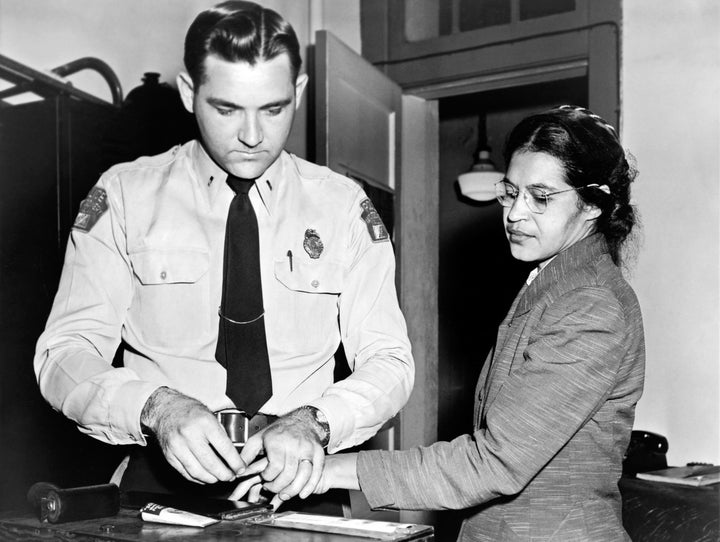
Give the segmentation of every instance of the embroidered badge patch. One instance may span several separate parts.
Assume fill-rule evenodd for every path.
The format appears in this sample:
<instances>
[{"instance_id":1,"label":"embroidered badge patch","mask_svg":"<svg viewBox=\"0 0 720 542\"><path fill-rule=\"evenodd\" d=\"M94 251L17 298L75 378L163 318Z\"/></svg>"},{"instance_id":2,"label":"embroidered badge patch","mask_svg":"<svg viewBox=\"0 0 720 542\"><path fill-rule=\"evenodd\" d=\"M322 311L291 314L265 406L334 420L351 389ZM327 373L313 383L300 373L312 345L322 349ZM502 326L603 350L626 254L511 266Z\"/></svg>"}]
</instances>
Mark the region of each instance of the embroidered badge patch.
<instances>
[{"instance_id":1,"label":"embroidered badge patch","mask_svg":"<svg viewBox=\"0 0 720 542\"><path fill-rule=\"evenodd\" d=\"M303 247L307 254L313 259L318 259L322 252L324 248L322 241L317 233L314 229L307 229L304 236Z\"/></svg>"},{"instance_id":2,"label":"embroidered badge patch","mask_svg":"<svg viewBox=\"0 0 720 542\"><path fill-rule=\"evenodd\" d=\"M373 242L380 242L389 240L389 235L383 223L381 218L375 209L370 199L369 198L364 200L360 204L362 209L361 217L365 223L368 229L368 231Z\"/></svg>"},{"instance_id":3,"label":"embroidered badge patch","mask_svg":"<svg viewBox=\"0 0 720 542\"><path fill-rule=\"evenodd\" d=\"M88 233L108 208L107 203L107 195L104 189L96 186L92 188L87 197L81 202L78 214L73 225L73 229Z\"/></svg>"}]
</instances>

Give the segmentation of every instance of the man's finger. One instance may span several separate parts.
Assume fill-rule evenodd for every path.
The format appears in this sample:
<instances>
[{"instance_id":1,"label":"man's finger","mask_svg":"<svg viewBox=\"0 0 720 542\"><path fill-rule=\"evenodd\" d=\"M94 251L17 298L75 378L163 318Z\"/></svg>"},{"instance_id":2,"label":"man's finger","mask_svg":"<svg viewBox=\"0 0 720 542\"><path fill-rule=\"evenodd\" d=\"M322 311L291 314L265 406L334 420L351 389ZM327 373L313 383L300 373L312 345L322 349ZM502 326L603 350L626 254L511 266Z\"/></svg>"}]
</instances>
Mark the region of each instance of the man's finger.
<instances>
[{"instance_id":1,"label":"man's finger","mask_svg":"<svg viewBox=\"0 0 720 542\"><path fill-rule=\"evenodd\" d=\"M268 459L265 457L263 457L247 466L243 475L244 476L248 476L261 473L267 467L268 463Z\"/></svg>"},{"instance_id":2,"label":"man's finger","mask_svg":"<svg viewBox=\"0 0 720 542\"><path fill-rule=\"evenodd\" d=\"M267 482L273 482L282 474L289 479L284 484L276 489L279 489L288 483L294 477L297 466L293 458L287 456L284 448L279 447L274 449L270 448L266 450L266 455L268 462L267 467L261 472L263 479Z\"/></svg>"},{"instance_id":3,"label":"man's finger","mask_svg":"<svg viewBox=\"0 0 720 542\"><path fill-rule=\"evenodd\" d=\"M297 475L298 471L298 459L293 455L284 455L285 450L278 450L274 456L268 456L268 466L261 474L266 483L265 488L274 493L278 493L284 488L291 484Z\"/></svg>"},{"instance_id":4,"label":"man's finger","mask_svg":"<svg viewBox=\"0 0 720 542\"><path fill-rule=\"evenodd\" d=\"M250 437L244 445L240 455L240 457L245 466L253 462L263 449L263 437L262 439L263 430Z\"/></svg>"},{"instance_id":5,"label":"man's finger","mask_svg":"<svg viewBox=\"0 0 720 542\"><path fill-rule=\"evenodd\" d=\"M270 505L273 509L273 511L277 511L279 508L284 502L278 495L275 495L272 500L271 499Z\"/></svg>"},{"instance_id":6,"label":"man's finger","mask_svg":"<svg viewBox=\"0 0 720 542\"><path fill-rule=\"evenodd\" d=\"M177 459L175 455L166 453L166 459L171 466L180 474L189 481L194 482L203 483L199 481L196 481L187 471L181 462Z\"/></svg>"},{"instance_id":7,"label":"man's finger","mask_svg":"<svg viewBox=\"0 0 720 542\"><path fill-rule=\"evenodd\" d=\"M190 449L196 461L194 464L185 465L189 472L199 478L208 483L213 483L217 481L233 481L236 477L235 472L228 467L218 455L208 441L191 445Z\"/></svg>"},{"instance_id":8,"label":"man's finger","mask_svg":"<svg viewBox=\"0 0 720 542\"><path fill-rule=\"evenodd\" d=\"M263 481L259 475L256 475L245 478L240 482L238 484L228 498L230 500L242 500L251 488L256 487L261 488Z\"/></svg>"},{"instance_id":9,"label":"man's finger","mask_svg":"<svg viewBox=\"0 0 720 542\"><path fill-rule=\"evenodd\" d=\"M290 484L278 491L278 497L284 501L296 496L306 485L314 470L313 461L309 459L302 459L298 464L296 475Z\"/></svg>"},{"instance_id":10,"label":"man's finger","mask_svg":"<svg viewBox=\"0 0 720 542\"><path fill-rule=\"evenodd\" d=\"M309 478L303 488L299 492L300 498L304 499L313 493L322 476L325 459L324 450L320 449L315 451L313 458L313 468Z\"/></svg>"},{"instance_id":11,"label":"man's finger","mask_svg":"<svg viewBox=\"0 0 720 542\"><path fill-rule=\"evenodd\" d=\"M225 432L218 424L217 431L212 430L208 432L207 436L209 443L217 454L232 472L233 476L227 480L233 480L235 476L243 474L246 465L242 460L240 455L234 445Z\"/></svg>"},{"instance_id":12,"label":"man's finger","mask_svg":"<svg viewBox=\"0 0 720 542\"><path fill-rule=\"evenodd\" d=\"M260 495L263 489L262 484L258 484L251 487L249 491L247 500L250 502L258 503L267 501L268 500Z\"/></svg>"},{"instance_id":13,"label":"man's finger","mask_svg":"<svg viewBox=\"0 0 720 542\"><path fill-rule=\"evenodd\" d=\"M213 475L207 472L198 461L193 450L190 449L190 442L180 439L176 439L163 445L163 453L170 464L187 479L190 481L204 484L218 482L217 478Z\"/></svg>"}]
</instances>

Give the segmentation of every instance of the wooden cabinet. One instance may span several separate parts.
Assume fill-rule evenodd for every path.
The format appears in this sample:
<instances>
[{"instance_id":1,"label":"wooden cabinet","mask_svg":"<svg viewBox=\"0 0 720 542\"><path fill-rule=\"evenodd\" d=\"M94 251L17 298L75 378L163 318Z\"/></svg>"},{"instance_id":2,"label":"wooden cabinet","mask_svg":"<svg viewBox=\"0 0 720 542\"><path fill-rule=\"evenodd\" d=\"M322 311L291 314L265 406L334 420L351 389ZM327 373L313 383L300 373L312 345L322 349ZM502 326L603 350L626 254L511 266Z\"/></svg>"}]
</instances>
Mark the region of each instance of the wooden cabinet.
<instances>
[{"instance_id":1,"label":"wooden cabinet","mask_svg":"<svg viewBox=\"0 0 720 542\"><path fill-rule=\"evenodd\" d=\"M104 124L114 113L114 108L59 95L42 101L0 108L0 347L0 463L0 509L16 509L24 504L26 491L36 481L52 481L62 485L79 485L107 481L119 459L120 448L114 449L80 433L74 424L53 411L40 395L33 370L35 344L44 327L57 286L68 235L80 202L97 179L103 167L101 153L98 147Z\"/></svg>"}]
</instances>

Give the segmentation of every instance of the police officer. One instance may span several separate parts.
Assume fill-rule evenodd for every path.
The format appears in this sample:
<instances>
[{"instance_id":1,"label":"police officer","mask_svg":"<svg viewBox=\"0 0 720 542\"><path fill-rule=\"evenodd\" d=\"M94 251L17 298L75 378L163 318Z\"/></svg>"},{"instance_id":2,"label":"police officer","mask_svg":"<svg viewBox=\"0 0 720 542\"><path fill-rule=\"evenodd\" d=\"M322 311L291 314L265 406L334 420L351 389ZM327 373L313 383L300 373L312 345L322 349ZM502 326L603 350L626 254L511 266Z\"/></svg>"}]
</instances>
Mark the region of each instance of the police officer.
<instances>
[{"instance_id":1,"label":"police officer","mask_svg":"<svg viewBox=\"0 0 720 542\"><path fill-rule=\"evenodd\" d=\"M82 203L70 237L60 285L45 330L38 342L34 365L40 389L47 401L91 436L110 444L138 444L123 476L123 488L157 491L195 491L199 484L214 488L209 494L229 495L246 466L215 413L240 407L260 430L247 463L263 450L269 463L262 476L273 491L287 497L309 494L321 476L325 447L330 453L365 442L406 403L413 384L414 364L394 285L394 257L388 234L368 198L353 181L283 151L308 78L300 72L299 44L292 27L275 12L245 1L227 1L201 13L190 26L185 40L185 70L176 79L184 106L196 116L201 138L162 154L111 167ZM229 265L227 241L235 234L228 223L240 185L245 187L255 219L260 304L257 316L243 320L225 298L235 263ZM251 321L260 326L262 355L251 355L250 368L233 369L232 333ZM334 355L341 341L352 371L346 379L333 384ZM236 403L268 384L270 391L253 412ZM122 368L110 364L122 339L125 346ZM251 381L251 391L229 393L241 381ZM269 370L267 378L253 375L264 358Z\"/></svg>"}]
</instances>

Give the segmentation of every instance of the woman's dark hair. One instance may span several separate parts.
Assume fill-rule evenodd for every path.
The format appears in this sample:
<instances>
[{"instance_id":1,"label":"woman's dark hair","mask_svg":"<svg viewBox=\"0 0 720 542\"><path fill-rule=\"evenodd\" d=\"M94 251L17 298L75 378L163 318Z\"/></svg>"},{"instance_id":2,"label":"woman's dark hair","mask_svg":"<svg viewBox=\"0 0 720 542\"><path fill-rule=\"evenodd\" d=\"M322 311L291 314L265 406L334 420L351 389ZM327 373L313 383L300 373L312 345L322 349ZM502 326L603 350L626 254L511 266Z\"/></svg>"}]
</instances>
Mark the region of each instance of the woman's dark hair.
<instances>
[{"instance_id":1,"label":"woman's dark hair","mask_svg":"<svg viewBox=\"0 0 720 542\"><path fill-rule=\"evenodd\" d=\"M609 192L593 187L577 191L581 203L595 206L602 211L595 224L595 231L602 234L605 238L613 261L619 266L621 248L637 221L636 213L630 202L630 185L637 174L629 164L614 128L600 117L584 108L575 106L561 106L525 118L511 131L505 144L504 157L506 168L515 152L541 152L551 155L561 162L564 168L567 184L579 189L590 184L607 185Z\"/></svg>"},{"instance_id":2,"label":"woman's dark hair","mask_svg":"<svg viewBox=\"0 0 720 542\"><path fill-rule=\"evenodd\" d=\"M293 27L276 12L251 2L239 0L228 0L200 13L189 27L185 41L184 64L195 85L202 84L204 75L204 59L212 53L227 61L234 62L242 61L254 65L259 61L271 60L284 53L288 54L291 64L293 82L297 77L302 63L298 40Z\"/></svg>"}]
</instances>

